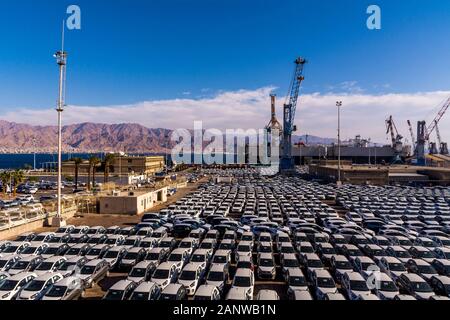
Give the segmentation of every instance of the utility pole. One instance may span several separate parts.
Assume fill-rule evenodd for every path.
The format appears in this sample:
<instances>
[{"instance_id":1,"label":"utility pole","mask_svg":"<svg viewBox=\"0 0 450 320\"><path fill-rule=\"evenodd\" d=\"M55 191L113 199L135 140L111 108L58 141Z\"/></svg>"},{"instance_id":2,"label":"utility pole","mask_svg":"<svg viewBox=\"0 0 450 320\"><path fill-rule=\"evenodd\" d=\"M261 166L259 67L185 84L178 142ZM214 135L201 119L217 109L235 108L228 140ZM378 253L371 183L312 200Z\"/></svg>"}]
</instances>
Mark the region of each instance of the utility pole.
<instances>
[{"instance_id":1,"label":"utility pole","mask_svg":"<svg viewBox=\"0 0 450 320\"><path fill-rule=\"evenodd\" d=\"M64 35L65 21L63 21L62 38L62 47L61 51L56 52L54 56L56 60L59 67L59 96L56 110L58 115L58 172L57 201L57 215L52 224L56 227L64 226L66 224L62 217L62 194L61 190L62 184L62 112L64 111L65 101L64 103L65 80L66 76L67 54L64 50Z\"/></svg>"},{"instance_id":2,"label":"utility pole","mask_svg":"<svg viewBox=\"0 0 450 320\"><path fill-rule=\"evenodd\" d=\"M336 104L338 111L338 178L337 185L340 186L342 185L341 176L341 142L340 123L340 111L343 104L342 101L337 101Z\"/></svg>"}]
</instances>

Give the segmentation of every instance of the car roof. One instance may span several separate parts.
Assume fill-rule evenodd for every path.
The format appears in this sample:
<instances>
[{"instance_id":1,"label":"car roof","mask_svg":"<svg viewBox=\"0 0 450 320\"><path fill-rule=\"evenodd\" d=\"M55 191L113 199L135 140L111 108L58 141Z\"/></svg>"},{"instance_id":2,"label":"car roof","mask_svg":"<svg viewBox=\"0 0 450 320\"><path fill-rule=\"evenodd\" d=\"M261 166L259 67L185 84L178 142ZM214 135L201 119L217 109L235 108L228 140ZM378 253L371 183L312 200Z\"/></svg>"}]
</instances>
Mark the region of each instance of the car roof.
<instances>
[{"instance_id":1,"label":"car roof","mask_svg":"<svg viewBox=\"0 0 450 320\"><path fill-rule=\"evenodd\" d=\"M364 279L360 273L356 272L345 272L345 273L349 279L349 280L354 281L364 281Z\"/></svg>"},{"instance_id":2,"label":"car roof","mask_svg":"<svg viewBox=\"0 0 450 320\"><path fill-rule=\"evenodd\" d=\"M86 263L86 266L96 266L100 263L106 260L100 259L95 259L93 260L92 260Z\"/></svg>"},{"instance_id":3,"label":"car roof","mask_svg":"<svg viewBox=\"0 0 450 320\"><path fill-rule=\"evenodd\" d=\"M287 272L288 272L289 276L296 277L304 277L303 271L299 268L289 268Z\"/></svg>"},{"instance_id":4,"label":"car roof","mask_svg":"<svg viewBox=\"0 0 450 320\"><path fill-rule=\"evenodd\" d=\"M195 294L195 296L211 296L212 292L216 289L217 289L217 287L212 285L201 285L197 290Z\"/></svg>"},{"instance_id":5,"label":"car roof","mask_svg":"<svg viewBox=\"0 0 450 320\"><path fill-rule=\"evenodd\" d=\"M168 294L172 295L173 294L177 294L179 290L179 289L183 287L183 285L179 284L170 283L163 291L163 294Z\"/></svg>"},{"instance_id":6,"label":"car roof","mask_svg":"<svg viewBox=\"0 0 450 320\"><path fill-rule=\"evenodd\" d=\"M52 278L57 275L59 275L61 279L62 278L64 277L59 273L47 273L42 275L41 275L35 278L34 280L41 281L46 281Z\"/></svg>"},{"instance_id":7,"label":"car roof","mask_svg":"<svg viewBox=\"0 0 450 320\"><path fill-rule=\"evenodd\" d=\"M412 273L404 273L400 276L406 278L410 281L415 282L426 282L423 278L416 274Z\"/></svg>"},{"instance_id":8,"label":"car roof","mask_svg":"<svg viewBox=\"0 0 450 320\"><path fill-rule=\"evenodd\" d=\"M237 270L236 269L236 273L235 277L251 277L253 273L252 272L250 269L241 268Z\"/></svg>"},{"instance_id":9,"label":"car roof","mask_svg":"<svg viewBox=\"0 0 450 320\"><path fill-rule=\"evenodd\" d=\"M152 282L143 282L139 284L139 285L135 290L135 292L150 292L150 291L153 287L158 286L156 283Z\"/></svg>"},{"instance_id":10,"label":"car roof","mask_svg":"<svg viewBox=\"0 0 450 320\"><path fill-rule=\"evenodd\" d=\"M127 280L122 280L118 282L111 287L110 290L115 290L122 291L126 289L129 285L134 283L133 281Z\"/></svg>"},{"instance_id":11,"label":"car roof","mask_svg":"<svg viewBox=\"0 0 450 320\"><path fill-rule=\"evenodd\" d=\"M186 265L183 269L183 271L197 271L200 267L200 265L196 263L190 263Z\"/></svg>"}]
</instances>

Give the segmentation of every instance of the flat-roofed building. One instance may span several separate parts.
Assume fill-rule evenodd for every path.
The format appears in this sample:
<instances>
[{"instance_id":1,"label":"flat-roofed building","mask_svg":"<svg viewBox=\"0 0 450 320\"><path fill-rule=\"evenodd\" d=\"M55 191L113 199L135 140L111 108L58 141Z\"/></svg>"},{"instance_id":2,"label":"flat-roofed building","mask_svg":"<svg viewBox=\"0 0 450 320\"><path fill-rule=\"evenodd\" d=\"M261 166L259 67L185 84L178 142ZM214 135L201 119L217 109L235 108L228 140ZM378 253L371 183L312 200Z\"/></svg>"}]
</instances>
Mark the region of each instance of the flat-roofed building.
<instances>
[{"instance_id":1,"label":"flat-roofed building","mask_svg":"<svg viewBox=\"0 0 450 320\"><path fill-rule=\"evenodd\" d=\"M163 156L118 156L114 158L113 171L116 174L126 175L130 174L147 175L152 175L163 170L165 165L165 161Z\"/></svg>"},{"instance_id":2,"label":"flat-roofed building","mask_svg":"<svg viewBox=\"0 0 450 320\"><path fill-rule=\"evenodd\" d=\"M139 215L145 213L156 205L167 201L168 188L166 187L153 191L143 191L121 192L117 192L111 195L99 197L99 214L112 214L135 215Z\"/></svg>"}]
</instances>

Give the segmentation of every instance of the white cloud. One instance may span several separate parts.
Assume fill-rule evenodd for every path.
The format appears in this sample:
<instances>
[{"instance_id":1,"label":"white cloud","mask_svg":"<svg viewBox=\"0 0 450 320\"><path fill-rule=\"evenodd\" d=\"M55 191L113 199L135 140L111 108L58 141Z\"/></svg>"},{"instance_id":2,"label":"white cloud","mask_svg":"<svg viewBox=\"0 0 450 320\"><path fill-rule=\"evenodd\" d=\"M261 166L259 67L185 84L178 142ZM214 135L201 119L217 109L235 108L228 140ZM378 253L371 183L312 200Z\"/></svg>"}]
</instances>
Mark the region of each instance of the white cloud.
<instances>
[{"instance_id":1,"label":"white cloud","mask_svg":"<svg viewBox=\"0 0 450 320\"><path fill-rule=\"evenodd\" d=\"M148 101L127 105L94 107L90 106L68 106L63 115L64 124L70 124L84 122L111 123L138 123L151 128L193 128L193 121L203 121L205 128L262 128L268 123L270 115L270 100L269 95L275 88L265 87L255 90L245 90L221 92L211 97L197 99L187 98L183 99ZM301 95L297 112L298 134L307 134L325 137L335 137L337 112L334 101L341 100L345 103L342 110L342 132L344 138L351 138L358 134L381 143L387 142L385 132L385 119L392 114L401 134L409 138L406 122L409 118L414 124L419 120L431 121L441 105L450 94L442 91L405 94L390 94L372 95L353 90L354 92ZM56 113L53 108L43 110L20 109L0 114L0 119L37 125L54 125L56 121ZM440 129L444 139L450 139L450 114L441 121ZM284 99L278 97L278 113L280 121L282 117L281 109ZM347 83L347 88L356 88L356 83Z\"/></svg>"}]
</instances>

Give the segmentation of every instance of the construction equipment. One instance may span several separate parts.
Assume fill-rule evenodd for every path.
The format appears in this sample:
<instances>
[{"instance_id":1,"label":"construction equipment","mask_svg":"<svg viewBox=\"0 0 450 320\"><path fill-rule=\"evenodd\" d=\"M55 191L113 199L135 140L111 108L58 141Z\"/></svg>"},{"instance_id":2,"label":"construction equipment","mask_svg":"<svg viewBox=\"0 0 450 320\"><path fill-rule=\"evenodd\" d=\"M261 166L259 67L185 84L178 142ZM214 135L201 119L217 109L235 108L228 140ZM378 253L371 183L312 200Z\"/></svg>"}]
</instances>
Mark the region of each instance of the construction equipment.
<instances>
[{"instance_id":1,"label":"construction equipment","mask_svg":"<svg viewBox=\"0 0 450 320\"><path fill-rule=\"evenodd\" d=\"M416 153L416 140L413 129L412 125L410 120L407 120L409 130L411 139L412 149L414 156Z\"/></svg>"},{"instance_id":2,"label":"construction equipment","mask_svg":"<svg viewBox=\"0 0 450 320\"><path fill-rule=\"evenodd\" d=\"M266 129L268 132L272 132L274 130L278 130L280 133L280 135L282 131L282 127L276 116L276 97L275 93L270 95L271 99L271 119L269 123L266 127Z\"/></svg>"},{"instance_id":3,"label":"construction equipment","mask_svg":"<svg viewBox=\"0 0 450 320\"><path fill-rule=\"evenodd\" d=\"M442 141L440 132L438 124L436 124L436 130L435 128L437 139L437 141L439 149L439 154L444 155L448 155L448 147L447 143Z\"/></svg>"},{"instance_id":4,"label":"construction equipment","mask_svg":"<svg viewBox=\"0 0 450 320\"><path fill-rule=\"evenodd\" d=\"M402 162L401 157L401 155L403 151L403 136L399 134L392 115L386 120L386 124L387 130L386 134L390 133L391 137L392 148L393 148L395 153L395 157L394 161L395 163Z\"/></svg>"},{"instance_id":5,"label":"construction equipment","mask_svg":"<svg viewBox=\"0 0 450 320\"><path fill-rule=\"evenodd\" d=\"M447 111L450 106L450 96L444 104L428 128L427 129L425 121L418 122L418 127L417 150L417 161L418 165L426 165L425 152L425 143L430 141L430 137ZM438 152L437 148L436 143L430 143L429 148L429 152L433 154L437 154ZM442 150L442 146L438 146L441 148ZM443 146L445 150L446 146Z\"/></svg>"},{"instance_id":6,"label":"construction equipment","mask_svg":"<svg viewBox=\"0 0 450 320\"><path fill-rule=\"evenodd\" d=\"M301 85L304 79L303 72L306 60L300 57L295 60L295 68L293 78L289 88L289 92L284 108L283 138L282 141L282 155L280 163L280 169L282 173L289 173L295 170L295 165L292 153L292 135L297 129L294 124L298 99Z\"/></svg>"}]
</instances>

